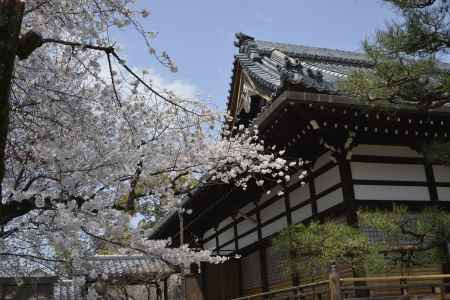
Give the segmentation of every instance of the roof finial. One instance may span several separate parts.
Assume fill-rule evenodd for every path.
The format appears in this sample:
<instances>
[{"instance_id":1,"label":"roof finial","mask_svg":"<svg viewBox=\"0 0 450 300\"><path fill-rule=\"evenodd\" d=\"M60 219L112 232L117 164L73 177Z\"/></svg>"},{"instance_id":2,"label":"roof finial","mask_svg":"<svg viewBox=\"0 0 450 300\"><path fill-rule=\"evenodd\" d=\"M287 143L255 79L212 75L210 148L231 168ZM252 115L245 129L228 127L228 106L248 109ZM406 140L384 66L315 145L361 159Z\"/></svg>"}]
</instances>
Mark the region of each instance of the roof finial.
<instances>
[{"instance_id":1,"label":"roof finial","mask_svg":"<svg viewBox=\"0 0 450 300\"><path fill-rule=\"evenodd\" d=\"M237 40L234 43L234 44L236 47L240 47L247 43L249 41L254 41L255 39L255 38L244 33L240 32L238 33L236 33L235 36Z\"/></svg>"}]
</instances>

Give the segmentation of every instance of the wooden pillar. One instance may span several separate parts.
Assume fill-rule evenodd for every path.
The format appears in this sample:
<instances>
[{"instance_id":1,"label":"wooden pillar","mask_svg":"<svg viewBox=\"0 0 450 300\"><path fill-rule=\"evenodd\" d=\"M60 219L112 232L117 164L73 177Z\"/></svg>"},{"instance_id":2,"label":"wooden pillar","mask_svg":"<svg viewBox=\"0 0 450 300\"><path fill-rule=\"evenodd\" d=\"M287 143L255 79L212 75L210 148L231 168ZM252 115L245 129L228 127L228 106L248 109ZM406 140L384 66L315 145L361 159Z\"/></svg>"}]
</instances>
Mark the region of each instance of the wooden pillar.
<instances>
[{"instance_id":1,"label":"wooden pillar","mask_svg":"<svg viewBox=\"0 0 450 300\"><path fill-rule=\"evenodd\" d=\"M179 222L179 226L180 242L180 246L183 246L185 242L184 239L184 212L180 211L178 213Z\"/></svg>"},{"instance_id":2,"label":"wooden pillar","mask_svg":"<svg viewBox=\"0 0 450 300\"><path fill-rule=\"evenodd\" d=\"M309 190L310 194L310 198L314 200L311 201L312 213L314 218L315 217L316 218L318 214L317 201L316 197L315 183L314 185L315 180L314 177L311 177L308 181ZM310 172L312 172L311 170Z\"/></svg>"},{"instance_id":3,"label":"wooden pillar","mask_svg":"<svg viewBox=\"0 0 450 300\"><path fill-rule=\"evenodd\" d=\"M241 298L244 294L243 277L244 276L243 272L242 263L242 259L239 259L238 262L238 266L239 284L239 295Z\"/></svg>"},{"instance_id":4,"label":"wooden pillar","mask_svg":"<svg viewBox=\"0 0 450 300\"><path fill-rule=\"evenodd\" d=\"M10 93L13 70L14 72L15 59L18 47L19 37L25 4L23 1L17 0L0 0L0 202L1 204L2 184L5 172L5 150L7 142L7 137L9 128L10 112Z\"/></svg>"},{"instance_id":5,"label":"wooden pillar","mask_svg":"<svg viewBox=\"0 0 450 300\"><path fill-rule=\"evenodd\" d=\"M238 234L238 230L237 226L239 217L238 217L236 213L232 215L233 223L234 241L235 251L237 255L239 252ZM243 281L242 283L243 278L242 265L242 261L240 258L237 262L238 266L238 270L239 282L238 281L239 296L243 296Z\"/></svg>"},{"instance_id":6,"label":"wooden pillar","mask_svg":"<svg viewBox=\"0 0 450 300\"><path fill-rule=\"evenodd\" d=\"M342 184L343 196L344 200L344 204L346 207L346 213L347 223L353 226L357 226L357 209L355 199L354 189L351 168L350 161L344 157L339 160L339 168Z\"/></svg>"},{"instance_id":7,"label":"wooden pillar","mask_svg":"<svg viewBox=\"0 0 450 300\"><path fill-rule=\"evenodd\" d=\"M442 264L442 273L445 274L450 274L450 260L449 247L448 242L444 242L441 247L444 254L443 259L444 260ZM445 287L445 293L450 293L450 287ZM444 279L444 283L448 284L450 283L450 279Z\"/></svg>"},{"instance_id":8,"label":"wooden pillar","mask_svg":"<svg viewBox=\"0 0 450 300\"><path fill-rule=\"evenodd\" d=\"M168 278L165 278L163 282L163 286L164 300L168 300L169 299L168 296Z\"/></svg>"},{"instance_id":9,"label":"wooden pillar","mask_svg":"<svg viewBox=\"0 0 450 300\"><path fill-rule=\"evenodd\" d=\"M284 185L285 197L285 209L286 213L287 225L290 226L293 224L292 219L290 203L290 197L289 193L286 192L286 188ZM293 270L292 274L292 286L296 286L300 284L300 279L298 270ZM295 261L296 259L296 252L292 249L289 253L290 260Z\"/></svg>"},{"instance_id":10,"label":"wooden pillar","mask_svg":"<svg viewBox=\"0 0 450 300\"><path fill-rule=\"evenodd\" d=\"M351 169L350 161L344 157L339 160L339 167L342 184L344 202L346 207L346 220L348 225L358 228L357 208L354 191L353 180ZM352 265L352 272L354 277L362 277L366 276L366 272L359 267L361 266L356 266ZM367 290L355 290L355 297L368 297L369 295ZM365 286L367 282L355 282L354 285L357 286Z\"/></svg>"},{"instance_id":11,"label":"wooden pillar","mask_svg":"<svg viewBox=\"0 0 450 300\"><path fill-rule=\"evenodd\" d=\"M336 270L335 266L332 266L331 269L329 276L329 284L330 300L342 300L341 293L340 281L340 277L337 271Z\"/></svg>"},{"instance_id":12,"label":"wooden pillar","mask_svg":"<svg viewBox=\"0 0 450 300\"><path fill-rule=\"evenodd\" d=\"M425 171L427 182L428 187L431 201L434 202L438 201L438 195L433 168L431 163L427 161L425 161L424 168L425 166Z\"/></svg>"},{"instance_id":13,"label":"wooden pillar","mask_svg":"<svg viewBox=\"0 0 450 300\"><path fill-rule=\"evenodd\" d=\"M191 264L189 274L185 274L184 279L184 286L185 292L184 290L185 299L188 300L204 300L202 281L201 275L199 273L198 265L194 263L195 264Z\"/></svg>"},{"instance_id":14,"label":"wooden pillar","mask_svg":"<svg viewBox=\"0 0 450 300\"><path fill-rule=\"evenodd\" d=\"M267 268L267 264L266 249L264 244L263 244L261 220L260 215L260 209L259 204L255 201L256 209L257 228L258 240L258 248L260 264L261 280L262 290L264 291L268 291L269 289L268 277Z\"/></svg>"},{"instance_id":15,"label":"wooden pillar","mask_svg":"<svg viewBox=\"0 0 450 300\"><path fill-rule=\"evenodd\" d=\"M430 196L430 200L435 203L439 201L435 178L432 163L425 158L425 170L427 182L428 187ZM448 242L444 242L442 246L442 251L444 255L441 267L441 272L444 274L450 274L450 258L448 246ZM444 287L445 293L450 293L450 287ZM448 284L450 281L449 279L444 279L444 283Z\"/></svg>"}]
</instances>

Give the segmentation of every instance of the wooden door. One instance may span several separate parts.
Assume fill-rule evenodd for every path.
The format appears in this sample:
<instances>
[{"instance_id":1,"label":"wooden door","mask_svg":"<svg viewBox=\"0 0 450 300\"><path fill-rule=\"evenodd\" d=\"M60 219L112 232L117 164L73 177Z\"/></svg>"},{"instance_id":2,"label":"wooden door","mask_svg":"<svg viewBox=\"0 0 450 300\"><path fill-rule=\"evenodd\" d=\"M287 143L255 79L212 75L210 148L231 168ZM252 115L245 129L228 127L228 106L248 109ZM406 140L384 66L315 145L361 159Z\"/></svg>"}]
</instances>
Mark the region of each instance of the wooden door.
<instances>
[{"instance_id":1,"label":"wooden door","mask_svg":"<svg viewBox=\"0 0 450 300\"><path fill-rule=\"evenodd\" d=\"M205 298L205 300L228 300L239 297L240 291L240 264L238 260L232 259L222 264L215 264L203 263L201 269L202 269L203 287Z\"/></svg>"}]
</instances>

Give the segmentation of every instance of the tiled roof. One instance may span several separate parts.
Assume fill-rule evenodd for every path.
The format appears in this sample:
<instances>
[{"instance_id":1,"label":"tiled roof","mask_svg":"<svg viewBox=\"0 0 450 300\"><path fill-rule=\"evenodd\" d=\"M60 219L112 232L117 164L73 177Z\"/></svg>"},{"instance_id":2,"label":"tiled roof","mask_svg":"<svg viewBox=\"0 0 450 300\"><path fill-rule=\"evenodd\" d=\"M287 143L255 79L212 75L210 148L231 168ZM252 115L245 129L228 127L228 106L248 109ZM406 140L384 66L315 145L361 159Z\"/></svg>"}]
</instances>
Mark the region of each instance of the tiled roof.
<instances>
[{"instance_id":1,"label":"tiled roof","mask_svg":"<svg viewBox=\"0 0 450 300\"><path fill-rule=\"evenodd\" d=\"M129 276L144 276L148 278L163 275L171 271L164 262L158 259L139 255L99 255L90 257L85 260L85 269L89 271L94 271L97 276L105 275L109 278L117 278ZM11 257L11 258L0 261L0 278L26 278L51 277L56 276L54 271L56 267L55 263L51 263L44 261L24 259Z\"/></svg>"},{"instance_id":2,"label":"tiled roof","mask_svg":"<svg viewBox=\"0 0 450 300\"><path fill-rule=\"evenodd\" d=\"M313 47L300 45L255 40L255 42L260 53L270 54L273 49L277 49L290 56L306 59L309 59L323 61L329 61L341 64L349 64L370 66L372 63L364 54L356 52L333 49Z\"/></svg>"},{"instance_id":3,"label":"tiled roof","mask_svg":"<svg viewBox=\"0 0 450 300\"><path fill-rule=\"evenodd\" d=\"M164 262L155 258L146 257L141 255L100 255L85 259L85 267L90 272L86 278L96 281L96 279L111 280L113 283L120 279L130 280L134 282L145 282L166 277L171 271ZM48 262L44 262L29 260L12 256L7 259L0 260L0 282L6 282L5 280L12 279L39 280L39 282L54 283L54 299L63 300L70 300L81 299L81 290L76 286L72 280L66 280L57 276L52 270L56 265L47 266ZM93 274L96 278L91 278Z\"/></svg>"},{"instance_id":4,"label":"tiled roof","mask_svg":"<svg viewBox=\"0 0 450 300\"><path fill-rule=\"evenodd\" d=\"M332 49L321 48L290 44L256 40L252 37L239 32L236 36L237 40L235 44L239 49L239 54L236 55L236 61L256 84L269 95L278 95L286 84L297 86L319 92L332 94L337 93L336 83L343 78L357 70L369 69L373 66L373 62L362 53ZM450 71L450 64L446 63L438 63L442 69Z\"/></svg>"},{"instance_id":5,"label":"tiled roof","mask_svg":"<svg viewBox=\"0 0 450 300\"><path fill-rule=\"evenodd\" d=\"M255 83L262 89L271 94L278 94L284 85L289 84L315 90L319 92L336 93L336 83L340 80L356 70L371 68L372 62L361 53L346 51L272 42L256 40L249 36L239 33L237 36L236 46L239 47L239 54L236 55L236 60Z\"/></svg>"},{"instance_id":6,"label":"tiled roof","mask_svg":"<svg viewBox=\"0 0 450 300\"><path fill-rule=\"evenodd\" d=\"M37 278L50 277L55 276L54 267L55 269L55 264L50 262L40 261L37 259L27 259L20 257L10 256L0 260L0 278Z\"/></svg>"},{"instance_id":7,"label":"tiled roof","mask_svg":"<svg viewBox=\"0 0 450 300\"><path fill-rule=\"evenodd\" d=\"M159 276L163 273L169 273L170 270L165 263L157 259L144 256L132 255L129 256L125 255L101 255L92 257L87 260L87 264L94 269L97 276L101 276L105 275L109 279L134 276L135 277L140 277L148 279L154 278Z\"/></svg>"}]
</instances>

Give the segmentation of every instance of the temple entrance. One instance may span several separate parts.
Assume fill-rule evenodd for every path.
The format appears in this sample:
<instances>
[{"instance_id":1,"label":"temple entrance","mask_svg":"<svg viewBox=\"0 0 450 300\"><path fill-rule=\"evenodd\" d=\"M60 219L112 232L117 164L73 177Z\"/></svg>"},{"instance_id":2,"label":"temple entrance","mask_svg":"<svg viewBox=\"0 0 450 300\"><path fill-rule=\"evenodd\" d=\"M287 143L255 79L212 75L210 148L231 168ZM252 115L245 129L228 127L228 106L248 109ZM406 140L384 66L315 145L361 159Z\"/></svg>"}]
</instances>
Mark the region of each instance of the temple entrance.
<instances>
[{"instance_id":1,"label":"temple entrance","mask_svg":"<svg viewBox=\"0 0 450 300\"><path fill-rule=\"evenodd\" d=\"M205 300L224 300L239 297L240 291L240 265L239 260L231 259L227 262L222 264L215 264L205 263L201 265Z\"/></svg>"}]
</instances>

